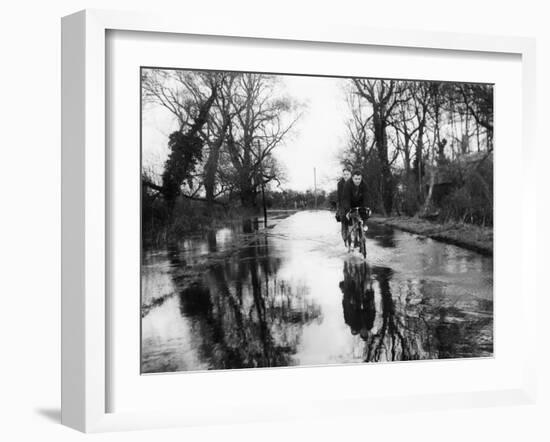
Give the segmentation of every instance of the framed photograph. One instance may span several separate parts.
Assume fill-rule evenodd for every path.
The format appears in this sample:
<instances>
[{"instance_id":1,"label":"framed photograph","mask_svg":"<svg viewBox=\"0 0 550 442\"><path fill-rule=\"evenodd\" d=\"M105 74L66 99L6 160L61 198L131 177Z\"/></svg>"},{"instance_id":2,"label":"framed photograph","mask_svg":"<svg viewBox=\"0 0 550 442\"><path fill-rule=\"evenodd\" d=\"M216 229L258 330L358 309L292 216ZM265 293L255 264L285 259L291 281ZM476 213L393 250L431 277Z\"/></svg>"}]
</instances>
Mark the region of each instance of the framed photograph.
<instances>
[{"instance_id":1,"label":"framed photograph","mask_svg":"<svg viewBox=\"0 0 550 442\"><path fill-rule=\"evenodd\" d=\"M535 328L530 312L537 301L534 281L526 275L534 257L535 187L531 171L534 145L534 43L532 39L313 25L297 28L197 20L184 26L170 17L93 10L76 13L62 20L62 423L85 432L361 414L383 411L499 405L534 402L535 381L533 361ZM521 162L522 187L507 179Z\"/></svg>"}]
</instances>

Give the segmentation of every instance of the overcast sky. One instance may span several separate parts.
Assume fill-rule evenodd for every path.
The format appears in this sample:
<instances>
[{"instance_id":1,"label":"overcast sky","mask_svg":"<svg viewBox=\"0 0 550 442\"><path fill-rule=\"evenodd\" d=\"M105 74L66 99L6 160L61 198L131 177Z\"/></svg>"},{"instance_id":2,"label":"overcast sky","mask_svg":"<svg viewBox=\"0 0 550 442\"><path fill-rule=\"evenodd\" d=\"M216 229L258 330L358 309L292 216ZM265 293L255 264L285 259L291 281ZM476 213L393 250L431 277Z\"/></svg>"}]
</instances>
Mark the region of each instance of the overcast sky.
<instances>
[{"instance_id":1,"label":"overcast sky","mask_svg":"<svg viewBox=\"0 0 550 442\"><path fill-rule=\"evenodd\" d=\"M317 187L329 191L335 188L341 170L336 156L345 142L346 136L345 120L348 112L343 85L346 80L341 79L317 77L289 76L280 76L280 91L305 104L302 117L296 125L292 135L280 146L275 149L275 155L284 167L287 180L282 184L283 188L303 191L313 188L313 168L317 170ZM158 172L168 155L167 136L177 128L175 120L169 112L161 108L148 106L143 113L142 140L143 144L143 167L153 166Z\"/></svg>"}]
</instances>

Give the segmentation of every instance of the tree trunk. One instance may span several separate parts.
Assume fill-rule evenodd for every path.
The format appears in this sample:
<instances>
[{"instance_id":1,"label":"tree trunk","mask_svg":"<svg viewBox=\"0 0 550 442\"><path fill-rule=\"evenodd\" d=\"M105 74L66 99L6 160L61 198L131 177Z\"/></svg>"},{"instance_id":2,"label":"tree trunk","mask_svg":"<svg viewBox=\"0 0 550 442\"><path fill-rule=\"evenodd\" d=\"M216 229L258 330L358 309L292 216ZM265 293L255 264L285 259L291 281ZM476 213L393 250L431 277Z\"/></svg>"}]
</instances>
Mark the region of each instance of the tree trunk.
<instances>
[{"instance_id":1,"label":"tree trunk","mask_svg":"<svg viewBox=\"0 0 550 442\"><path fill-rule=\"evenodd\" d=\"M242 205L247 208L254 208L256 204L255 196L256 183L251 182L252 170L252 156L251 158L252 141L249 136L245 135L245 140L244 144L242 168L240 172L240 196Z\"/></svg>"},{"instance_id":2,"label":"tree trunk","mask_svg":"<svg viewBox=\"0 0 550 442\"><path fill-rule=\"evenodd\" d=\"M437 172L437 165L440 161L436 161L436 158L441 159L441 155L444 155L444 149L446 142L446 140L441 141L440 136L440 129L439 125L440 113L440 107L438 99L438 88L437 91L434 95L435 99L434 110L435 116L434 139L431 147L430 164L430 178L428 194L426 198L422 212L425 216L428 215L432 207L432 203L433 189L434 189ZM436 155L436 145L437 147L437 158Z\"/></svg>"},{"instance_id":3,"label":"tree trunk","mask_svg":"<svg viewBox=\"0 0 550 442\"><path fill-rule=\"evenodd\" d=\"M229 117L224 122L218 137L211 146L209 156L205 166L204 183L206 194L207 205L209 212L212 208L214 199L216 173L218 166L220 149L223 143L228 125L229 125Z\"/></svg>"},{"instance_id":4,"label":"tree trunk","mask_svg":"<svg viewBox=\"0 0 550 442\"><path fill-rule=\"evenodd\" d=\"M241 204L246 208L255 208L256 206L256 195L254 190L251 185L241 184L241 189L240 196Z\"/></svg>"},{"instance_id":5,"label":"tree trunk","mask_svg":"<svg viewBox=\"0 0 550 442\"><path fill-rule=\"evenodd\" d=\"M422 178L424 174L423 165L423 147L424 125L424 119L422 119L419 125L417 141L416 146L414 166L415 178L418 188L418 195L420 199L423 192L422 191Z\"/></svg>"},{"instance_id":6,"label":"tree trunk","mask_svg":"<svg viewBox=\"0 0 550 442\"><path fill-rule=\"evenodd\" d=\"M404 152L404 166L405 176L408 182L410 171L410 136L406 133L404 139L404 144L403 148Z\"/></svg>"},{"instance_id":7,"label":"tree trunk","mask_svg":"<svg viewBox=\"0 0 550 442\"><path fill-rule=\"evenodd\" d=\"M383 115L383 109L375 109L373 116L373 120L375 132L375 137L377 150L381 171L381 189L383 204L385 215L391 215L393 203L393 195L391 171L388 158L388 146L386 128L386 122L379 116Z\"/></svg>"}]
</instances>

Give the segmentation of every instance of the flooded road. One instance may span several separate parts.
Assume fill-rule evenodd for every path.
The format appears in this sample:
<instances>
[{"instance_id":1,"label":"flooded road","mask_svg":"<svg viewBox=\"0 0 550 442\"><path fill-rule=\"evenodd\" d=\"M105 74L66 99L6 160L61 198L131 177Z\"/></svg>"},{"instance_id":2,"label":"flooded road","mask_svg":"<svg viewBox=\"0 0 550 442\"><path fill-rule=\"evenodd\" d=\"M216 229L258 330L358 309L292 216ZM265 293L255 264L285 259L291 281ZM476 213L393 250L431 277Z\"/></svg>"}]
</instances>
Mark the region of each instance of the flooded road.
<instances>
[{"instance_id":1,"label":"flooded road","mask_svg":"<svg viewBox=\"0 0 550 442\"><path fill-rule=\"evenodd\" d=\"M307 211L293 214L271 215L267 230L248 219L182 242L167 249L144 251L142 267L142 373L150 373L196 370L330 364L492 356L493 350L493 262L491 258L454 246L375 224L369 224L366 261L357 252L348 254L339 235L340 226L329 211Z\"/></svg>"}]
</instances>

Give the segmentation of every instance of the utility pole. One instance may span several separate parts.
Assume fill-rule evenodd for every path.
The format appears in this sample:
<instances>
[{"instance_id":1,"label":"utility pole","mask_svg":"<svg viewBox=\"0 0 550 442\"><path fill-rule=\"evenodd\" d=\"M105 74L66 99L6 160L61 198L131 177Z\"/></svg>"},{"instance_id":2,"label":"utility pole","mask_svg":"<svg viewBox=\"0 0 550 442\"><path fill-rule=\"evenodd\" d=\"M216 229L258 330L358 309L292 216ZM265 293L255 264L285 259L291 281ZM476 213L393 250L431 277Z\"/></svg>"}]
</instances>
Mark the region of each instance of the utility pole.
<instances>
[{"instance_id":1,"label":"utility pole","mask_svg":"<svg viewBox=\"0 0 550 442\"><path fill-rule=\"evenodd\" d=\"M316 178L316 169L314 166L314 194L315 208L317 211L317 195Z\"/></svg>"}]
</instances>

